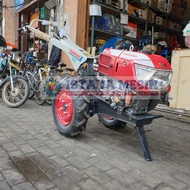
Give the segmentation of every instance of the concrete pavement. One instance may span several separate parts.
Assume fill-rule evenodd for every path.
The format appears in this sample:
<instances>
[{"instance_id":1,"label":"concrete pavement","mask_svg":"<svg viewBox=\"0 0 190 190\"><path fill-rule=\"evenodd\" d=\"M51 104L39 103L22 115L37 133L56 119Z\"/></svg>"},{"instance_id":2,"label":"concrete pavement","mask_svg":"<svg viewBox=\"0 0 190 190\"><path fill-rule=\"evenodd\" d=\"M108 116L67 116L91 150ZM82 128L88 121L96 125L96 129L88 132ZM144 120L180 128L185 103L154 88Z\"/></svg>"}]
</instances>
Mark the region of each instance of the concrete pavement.
<instances>
[{"instance_id":1,"label":"concrete pavement","mask_svg":"<svg viewBox=\"0 0 190 190\"><path fill-rule=\"evenodd\" d=\"M150 127L154 130L146 134L148 141L153 161L149 163L145 161L136 136L132 127L128 126L115 131L104 127L98 120L96 116L89 119L86 130L78 138L67 138L59 134L53 122L51 110L51 106L46 105L42 106L37 105L34 100L28 100L21 108L11 109L5 106L0 99L0 190L98 190L190 190L190 123L164 118L154 120Z\"/></svg>"}]
</instances>

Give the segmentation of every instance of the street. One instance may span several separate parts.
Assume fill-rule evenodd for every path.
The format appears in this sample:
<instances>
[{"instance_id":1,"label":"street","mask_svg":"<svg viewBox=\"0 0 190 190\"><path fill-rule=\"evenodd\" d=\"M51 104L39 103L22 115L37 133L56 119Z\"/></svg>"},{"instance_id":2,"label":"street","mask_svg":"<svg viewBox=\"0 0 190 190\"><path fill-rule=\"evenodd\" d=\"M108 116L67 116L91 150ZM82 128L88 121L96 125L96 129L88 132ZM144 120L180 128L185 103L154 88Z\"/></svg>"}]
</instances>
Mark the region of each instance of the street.
<instances>
[{"instance_id":1,"label":"street","mask_svg":"<svg viewBox=\"0 0 190 190\"><path fill-rule=\"evenodd\" d=\"M4 105L0 98L0 190L100 190L190 190L190 123L186 122L178 121L174 118L161 118L154 120L152 124L145 128L153 130L146 134L153 162L149 162L145 161L136 135L132 126L123 127L117 130L112 130L105 127L98 120L97 115L90 118L87 124L87 129L81 133L81 135L75 138L69 138L59 134L53 121L51 106L47 105L41 106L37 105L34 100L28 100L22 107L11 109Z\"/></svg>"}]
</instances>

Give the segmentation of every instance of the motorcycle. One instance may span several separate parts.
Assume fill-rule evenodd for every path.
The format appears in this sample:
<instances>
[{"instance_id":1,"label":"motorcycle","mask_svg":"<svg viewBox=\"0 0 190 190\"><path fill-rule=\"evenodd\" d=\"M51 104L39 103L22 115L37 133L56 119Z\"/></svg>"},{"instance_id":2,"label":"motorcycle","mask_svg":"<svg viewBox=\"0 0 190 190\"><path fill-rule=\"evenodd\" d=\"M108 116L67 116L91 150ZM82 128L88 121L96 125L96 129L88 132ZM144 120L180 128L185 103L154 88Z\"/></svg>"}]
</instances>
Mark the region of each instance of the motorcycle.
<instances>
[{"instance_id":1,"label":"motorcycle","mask_svg":"<svg viewBox=\"0 0 190 190\"><path fill-rule=\"evenodd\" d=\"M19 57L17 52L11 52L11 51L4 48L2 50L1 48L0 65L1 65L0 72L0 88L2 88L2 100L7 106L11 108L15 108L19 107L25 103L28 97L29 89L28 84L24 77L20 76L22 75L17 74L20 69L19 65L20 61L20 57ZM3 38L2 35L1 38Z\"/></svg>"},{"instance_id":2,"label":"motorcycle","mask_svg":"<svg viewBox=\"0 0 190 190\"><path fill-rule=\"evenodd\" d=\"M146 161L151 161L152 159L145 134L144 124L145 125L151 124L154 119L162 117L162 115L154 115L148 112L156 107L163 94L168 91L169 85L172 75L172 70L168 61L164 58L158 55L152 54L147 51L143 52L134 52L131 45L130 50L106 49L96 58L78 46L64 33L62 38L56 39L32 27L32 25L28 25L25 27L35 34L35 36L51 43L65 52L69 57L72 63L73 68L77 71L77 76L65 75L58 84L59 86L57 94L53 99L52 108L53 118L59 132L64 135L76 136L86 129L87 122L89 118L98 113L99 120L106 126L111 127L128 124L132 124L137 134ZM54 22L43 20L37 20L46 25L56 25Z\"/></svg>"}]
</instances>

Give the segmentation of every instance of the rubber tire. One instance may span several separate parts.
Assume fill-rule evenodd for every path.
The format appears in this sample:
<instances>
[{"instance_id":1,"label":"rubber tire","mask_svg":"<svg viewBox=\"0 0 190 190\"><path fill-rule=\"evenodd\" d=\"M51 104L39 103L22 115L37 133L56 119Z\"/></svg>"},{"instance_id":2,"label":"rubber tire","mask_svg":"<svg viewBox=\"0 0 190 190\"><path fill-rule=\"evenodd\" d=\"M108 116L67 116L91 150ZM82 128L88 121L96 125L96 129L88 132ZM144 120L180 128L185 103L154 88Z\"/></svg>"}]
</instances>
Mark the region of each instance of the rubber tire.
<instances>
[{"instance_id":1,"label":"rubber tire","mask_svg":"<svg viewBox=\"0 0 190 190\"><path fill-rule=\"evenodd\" d=\"M30 85L30 84L28 81L29 87L29 92L28 99L32 99L33 98L35 93L34 92L34 91ZM33 77L32 78L29 74L30 80L30 81L34 87L34 82L35 84Z\"/></svg>"},{"instance_id":2,"label":"rubber tire","mask_svg":"<svg viewBox=\"0 0 190 190\"><path fill-rule=\"evenodd\" d=\"M86 129L86 125L89 118L90 117L88 111L89 113L88 99L84 96L82 94L77 96L74 100L71 95L71 99L73 107L72 113L73 113L71 121L67 125L63 125L58 119L58 115L56 115L56 102L59 96L67 92L68 94L69 92L63 89L61 90L60 90L56 97L53 98L52 105L52 111L55 125L57 126L57 130L61 133L60 134L67 136L73 136L71 137L78 135L84 130Z\"/></svg>"},{"instance_id":3,"label":"rubber tire","mask_svg":"<svg viewBox=\"0 0 190 190\"><path fill-rule=\"evenodd\" d=\"M52 105L52 101L53 97L52 96L48 96L46 93L46 104L48 105Z\"/></svg>"},{"instance_id":4,"label":"rubber tire","mask_svg":"<svg viewBox=\"0 0 190 190\"><path fill-rule=\"evenodd\" d=\"M33 89L29 87L29 92L28 99L32 99L34 97L34 93Z\"/></svg>"},{"instance_id":5,"label":"rubber tire","mask_svg":"<svg viewBox=\"0 0 190 190\"><path fill-rule=\"evenodd\" d=\"M35 93L35 97L34 95L36 103L39 105L43 105L46 101L45 84L44 86L44 84L41 80L38 85L39 85L36 92ZM39 87L42 88L44 88L44 94L39 96L39 93L42 93L38 90L40 90Z\"/></svg>"},{"instance_id":6,"label":"rubber tire","mask_svg":"<svg viewBox=\"0 0 190 190\"><path fill-rule=\"evenodd\" d=\"M10 87L10 80L6 82L3 86L2 91L2 100L8 107L12 108L16 108L21 106L25 103L28 98L29 91L29 87L27 81L25 80L21 77L17 76L17 77L13 79L13 82L14 84L17 79L19 81L24 85L25 89L25 90L23 98L17 103L13 103L9 102L9 99L8 101L5 94L6 92L8 87ZM9 89L8 91L10 91Z\"/></svg>"},{"instance_id":7,"label":"rubber tire","mask_svg":"<svg viewBox=\"0 0 190 190\"><path fill-rule=\"evenodd\" d=\"M114 130L124 126L126 125L126 123L118 120L114 118L109 117L111 118L110 119L106 118L107 116L103 114L98 114L99 121L103 123L107 128L114 129Z\"/></svg>"}]
</instances>

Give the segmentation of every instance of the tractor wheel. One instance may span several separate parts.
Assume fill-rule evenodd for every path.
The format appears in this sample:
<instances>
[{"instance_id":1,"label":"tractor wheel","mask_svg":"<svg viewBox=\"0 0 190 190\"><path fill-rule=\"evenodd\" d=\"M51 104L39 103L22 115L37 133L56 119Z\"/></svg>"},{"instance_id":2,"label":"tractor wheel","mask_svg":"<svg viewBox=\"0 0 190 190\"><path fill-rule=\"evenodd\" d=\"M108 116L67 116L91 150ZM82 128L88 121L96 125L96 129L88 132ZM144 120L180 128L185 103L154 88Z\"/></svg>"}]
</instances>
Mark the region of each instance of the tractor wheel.
<instances>
[{"instance_id":1,"label":"tractor wheel","mask_svg":"<svg viewBox=\"0 0 190 190\"><path fill-rule=\"evenodd\" d=\"M126 123L118 120L107 115L102 114L98 114L99 121L103 123L107 128L113 129L117 129L121 127L125 126Z\"/></svg>"},{"instance_id":2,"label":"tractor wheel","mask_svg":"<svg viewBox=\"0 0 190 190\"><path fill-rule=\"evenodd\" d=\"M81 94L74 98L73 98L71 93L67 90L63 89L61 89L57 96L53 98L52 106L52 110L55 124L56 124L58 131L62 134L68 136L75 136L79 134L84 130L85 130L87 121L89 119L88 110L88 101L86 97Z\"/></svg>"}]
</instances>

